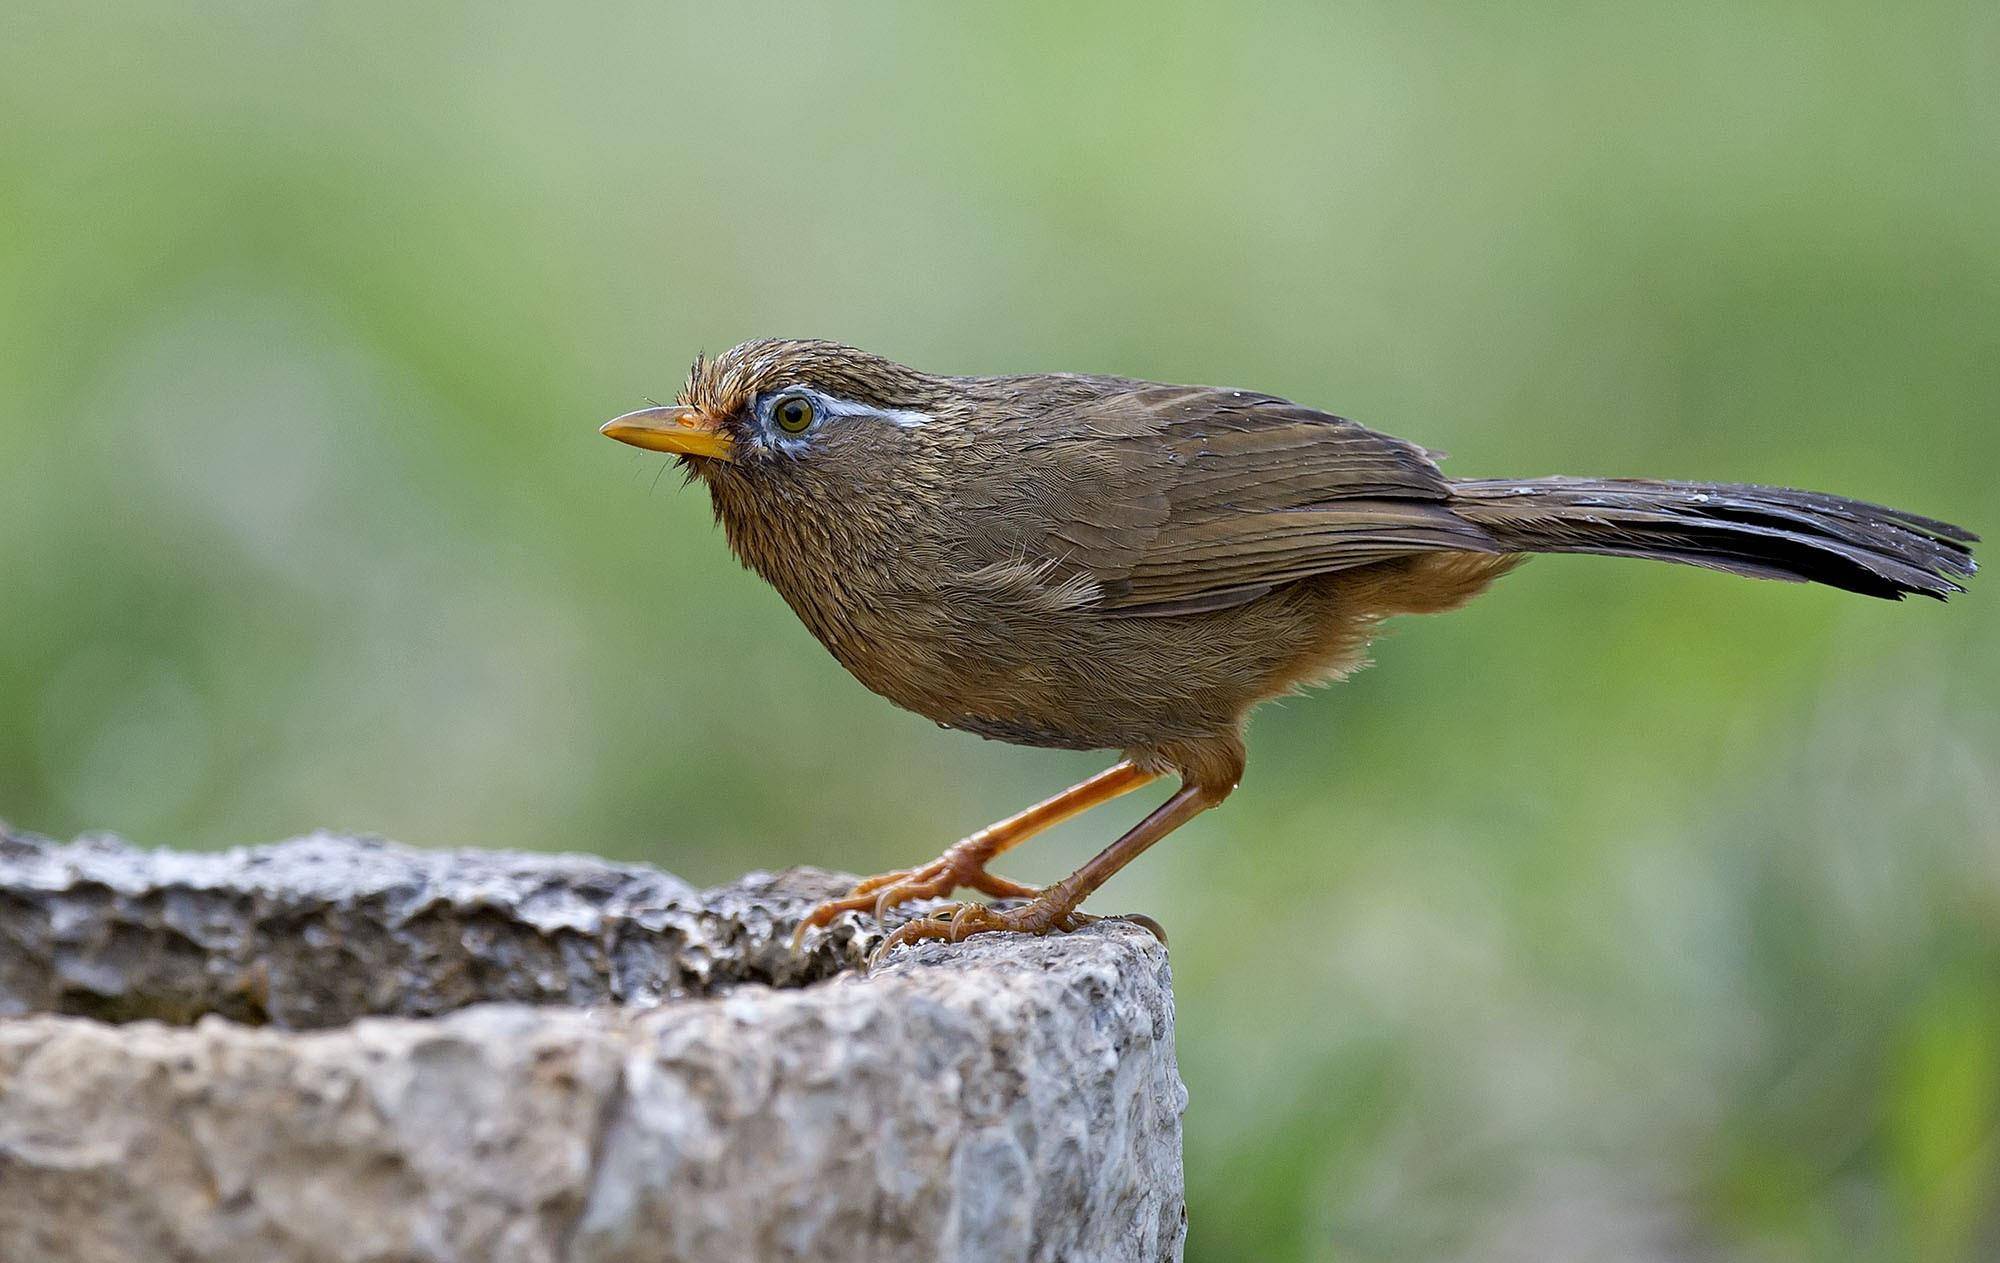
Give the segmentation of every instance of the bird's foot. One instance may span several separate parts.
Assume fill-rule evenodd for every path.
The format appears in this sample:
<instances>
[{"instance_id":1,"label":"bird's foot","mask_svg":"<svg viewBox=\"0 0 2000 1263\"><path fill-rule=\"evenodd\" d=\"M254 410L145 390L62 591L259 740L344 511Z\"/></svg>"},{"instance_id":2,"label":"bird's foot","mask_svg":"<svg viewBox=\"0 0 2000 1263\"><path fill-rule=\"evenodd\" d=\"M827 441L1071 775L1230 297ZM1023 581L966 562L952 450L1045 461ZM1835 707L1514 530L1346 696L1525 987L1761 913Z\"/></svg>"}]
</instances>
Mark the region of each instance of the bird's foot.
<instances>
[{"instance_id":1,"label":"bird's foot","mask_svg":"<svg viewBox=\"0 0 2000 1263\"><path fill-rule=\"evenodd\" d=\"M934 860L917 868L893 871L863 879L845 897L820 903L806 914L792 936L795 949L802 945L808 933L848 911L868 911L880 921L890 909L909 901L947 897L960 888L969 888L995 898L1032 898L1040 893L1037 889L985 871L984 865L990 854L961 841Z\"/></svg>"},{"instance_id":2,"label":"bird's foot","mask_svg":"<svg viewBox=\"0 0 2000 1263\"><path fill-rule=\"evenodd\" d=\"M1001 909L975 903L959 903L903 925L890 934L870 955L869 968L874 968L897 947L927 940L939 940L956 943L976 934L1003 931L1039 935L1071 932L1101 920L1121 920L1142 926L1164 944L1168 936L1156 920L1138 913L1105 918L1079 911L1046 892L1023 906Z\"/></svg>"}]
</instances>

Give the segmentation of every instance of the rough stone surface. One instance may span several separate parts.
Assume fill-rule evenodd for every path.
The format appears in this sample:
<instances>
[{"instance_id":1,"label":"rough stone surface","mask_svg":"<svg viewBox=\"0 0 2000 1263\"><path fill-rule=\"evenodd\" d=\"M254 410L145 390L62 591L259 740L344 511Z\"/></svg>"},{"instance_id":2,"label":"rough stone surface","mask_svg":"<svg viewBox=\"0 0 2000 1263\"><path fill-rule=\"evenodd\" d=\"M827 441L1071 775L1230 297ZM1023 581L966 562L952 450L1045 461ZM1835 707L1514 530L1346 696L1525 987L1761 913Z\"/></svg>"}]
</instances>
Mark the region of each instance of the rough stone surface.
<instances>
[{"instance_id":1,"label":"rough stone surface","mask_svg":"<svg viewBox=\"0 0 2000 1263\"><path fill-rule=\"evenodd\" d=\"M1166 954L1144 930L1107 922L1059 940L996 936L902 952L871 975L854 969L880 930L847 917L801 958L787 942L799 911L848 879L801 869L701 893L658 871L576 857L421 852L331 836L210 856L141 852L101 839L63 846L0 834L0 1014L0 1138L0 1260L490 1261L959 1259L1144 1260L1178 1258L1183 1234L1179 1085Z\"/></svg>"},{"instance_id":2,"label":"rough stone surface","mask_svg":"<svg viewBox=\"0 0 2000 1263\"><path fill-rule=\"evenodd\" d=\"M334 1025L362 1015L432 1016L486 1000L542 1004L645 1003L717 992L745 981L797 987L858 967L879 937L878 927L851 919L796 954L788 938L797 913L852 879L807 868L750 877L705 893L656 869L581 856L414 850L375 840L318 835L276 845L202 854L138 850L108 837L62 845L0 831L0 1017L48 1011L122 1022L147 1017L184 1024L205 1013L297 1029Z\"/></svg>"}]
</instances>

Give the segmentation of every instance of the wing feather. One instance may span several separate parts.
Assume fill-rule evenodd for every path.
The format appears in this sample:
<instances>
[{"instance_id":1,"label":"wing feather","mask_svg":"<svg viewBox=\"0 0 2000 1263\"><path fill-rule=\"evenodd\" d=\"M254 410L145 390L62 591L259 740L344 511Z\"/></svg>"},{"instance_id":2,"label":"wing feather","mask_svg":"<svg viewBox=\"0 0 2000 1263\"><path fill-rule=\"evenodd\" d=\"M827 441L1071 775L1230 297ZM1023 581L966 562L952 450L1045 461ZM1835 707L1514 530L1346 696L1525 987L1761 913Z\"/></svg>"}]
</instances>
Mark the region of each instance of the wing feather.
<instances>
[{"instance_id":1,"label":"wing feather","mask_svg":"<svg viewBox=\"0 0 2000 1263\"><path fill-rule=\"evenodd\" d=\"M1054 564L1056 574L1088 573L1104 593L1102 608L1133 615L1186 613L1248 601L1287 581L1430 550L1500 551L1490 534L1447 508L1451 492L1432 455L1421 447L1276 397L1251 392L1100 379L1070 379L1072 392L1059 415L1025 418L1005 437L1019 454L1008 484L969 489L971 499L990 510L990 536Z\"/></svg>"}]
</instances>

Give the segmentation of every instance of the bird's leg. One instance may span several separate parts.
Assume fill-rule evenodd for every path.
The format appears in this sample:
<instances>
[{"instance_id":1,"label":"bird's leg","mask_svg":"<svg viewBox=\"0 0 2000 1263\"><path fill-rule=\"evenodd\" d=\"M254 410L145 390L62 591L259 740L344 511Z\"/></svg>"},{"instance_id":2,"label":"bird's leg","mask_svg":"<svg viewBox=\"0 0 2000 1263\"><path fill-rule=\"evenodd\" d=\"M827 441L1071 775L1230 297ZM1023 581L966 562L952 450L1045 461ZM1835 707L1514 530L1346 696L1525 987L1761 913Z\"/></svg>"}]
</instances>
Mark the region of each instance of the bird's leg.
<instances>
[{"instance_id":1,"label":"bird's leg","mask_svg":"<svg viewBox=\"0 0 2000 1263\"><path fill-rule=\"evenodd\" d=\"M1136 856L1188 820L1220 802L1230 792L1187 782L1159 808L1066 878L1044 889L1033 901L1019 908L1000 910L977 904L962 904L939 915L907 923L888 936L871 958L871 965L883 958L896 946L934 938L957 942L973 934L1002 930L1041 935L1074 929L1091 919L1077 910L1084 899ZM1135 918L1162 938L1159 927L1148 919Z\"/></svg>"},{"instance_id":2,"label":"bird's leg","mask_svg":"<svg viewBox=\"0 0 2000 1263\"><path fill-rule=\"evenodd\" d=\"M1000 853L1054 825L1148 783L1158 775L1127 759L1047 800L978 831L947 848L938 858L917 868L889 872L862 880L846 897L822 903L810 911L795 930L794 944L802 943L807 932L848 911L870 911L879 919L891 908L910 900L945 897L964 886L996 898L1025 898L1039 893L1036 889L984 871L987 863Z\"/></svg>"}]
</instances>

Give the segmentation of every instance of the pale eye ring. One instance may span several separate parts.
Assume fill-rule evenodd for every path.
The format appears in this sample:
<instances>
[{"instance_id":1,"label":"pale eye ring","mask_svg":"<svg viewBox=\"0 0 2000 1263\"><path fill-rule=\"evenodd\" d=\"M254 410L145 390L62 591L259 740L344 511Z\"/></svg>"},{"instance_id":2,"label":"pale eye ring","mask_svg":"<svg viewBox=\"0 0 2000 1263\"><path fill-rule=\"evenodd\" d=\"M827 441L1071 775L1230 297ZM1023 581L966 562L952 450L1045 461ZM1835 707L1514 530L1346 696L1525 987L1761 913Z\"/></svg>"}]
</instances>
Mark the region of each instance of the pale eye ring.
<instances>
[{"instance_id":1,"label":"pale eye ring","mask_svg":"<svg viewBox=\"0 0 2000 1263\"><path fill-rule=\"evenodd\" d=\"M804 395L793 394L780 397L771 404L770 415L774 424L782 431L788 434L801 434L812 425L816 416L816 410L812 401Z\"/></svg>"}]
</instances>

